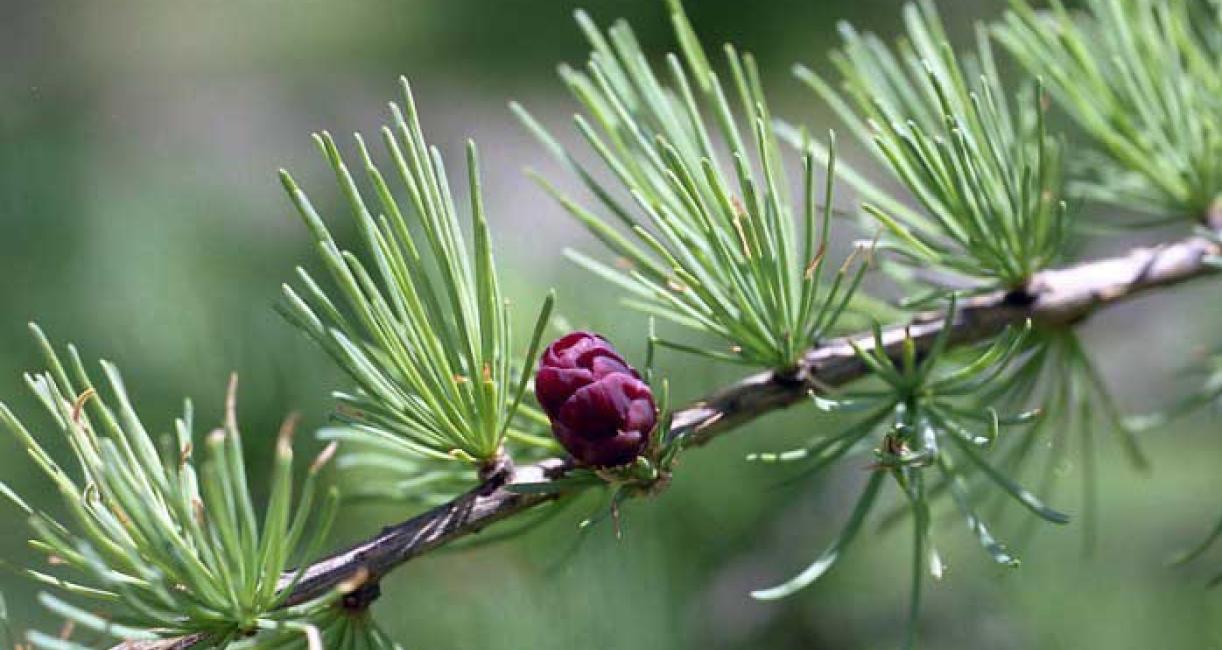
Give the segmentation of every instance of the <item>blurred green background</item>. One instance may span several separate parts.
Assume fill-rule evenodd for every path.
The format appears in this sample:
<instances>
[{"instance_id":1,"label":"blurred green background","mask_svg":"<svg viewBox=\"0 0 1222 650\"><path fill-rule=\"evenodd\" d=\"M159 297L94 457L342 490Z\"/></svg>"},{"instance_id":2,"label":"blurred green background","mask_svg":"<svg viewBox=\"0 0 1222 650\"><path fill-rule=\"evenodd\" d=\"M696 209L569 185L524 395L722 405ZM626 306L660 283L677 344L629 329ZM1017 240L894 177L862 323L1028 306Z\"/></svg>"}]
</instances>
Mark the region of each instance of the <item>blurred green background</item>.
<instances>
[{"instance_id":1,"label":"blurred green background","mask_svg":"<svg viewBox=\"0 0 1222 650\"><path fill-rule=\"evenodd\" d=\"M337 215L335 190L307 135L315 130L373 132L401 73L413 79L427 131L456 169L463 139L474 136L482 146L487 197L510 295L532 309L547 286L558 287L561 310L572 323L600 329L639 360L645 320L618 310L607 287L567 266L557 254L563 245L593 245L521 172L528 165L568 183L506 111L507 99L519 99L562 133L573 106L553 74L556 62L583 62L586 51L570 16L581 5L602 23L625 16L659 55L673 46L661 0L244 0L83 2L0 0L0 368L0 397L35 427L44 420L20 377L39 363L24 324L35 319L57 340L119 363L149 426L166 431L184 395L196 400L201 428L219 420L221 390L231 369L242 374L240 412L252 463L263 466L279 419L298 409L312 430L326 423L329 389L345 385L323 358L272 311L280 285L298 264L314 264L306 238L274 178L277 167L290 168L319 204ZM685 460L671 490L656 500L630 505L623 542L604 527L573 548L581 509L511 543L432 555L393 574L375 611L407 649L890 648L902 635L909 566L907 530L870 531L827 579L789 601L759 604L746 595L802 568L839 529L863 476L852 461L817 481L782 486L778 475L742 462L747 451L781 448L821 426L808 408L764 418ZM1104 444L1102 540L1093 556L1084 556L1076 529L1040 530L1017 572L996 570L955 517L937 530L950 571L942 582L929 587L922 627L925 648L1222 649L1222 592L1204 589L1222 554L1184 569L1167 569L1163 560L1203 535L1222 509L1218 422L1199 417L1148 436L1155 472L1136 476ZM838 19L891 35L899 29L899 3L891 0L688 1L692 20L710 45L729 39L759 55L778 113L822 131L835 123L789 76L790 64L799 60L825 70ZM1180 373L1204 349L1221 343L1222 304L1216 283L1175 289L1107 312L1085 325L1087 341L1128 410L1156 407L1190 384ZM740 370L666 354L661 363L681 398L693 398L736 377ZM11 439L0 439L0 478L44 504L49 487ZM32 584L7 569L0 576L16 625L55 629L58 624L35 604ZM403 508L361 506L346 510L335 543L353 540L407 514ZM945 0L940 5L953 35L970 43L972 21L997 15L999 1ZM26 530L10 508L0 538L0 557L13 566L39 561L24 545ZM1080 476L1073 456L1060 465L1064 486L1053 504L1075 512ZM1122 250L1138 239L1108 236L1086 253ZM1142 232L1145 242L1180 233Z\"/></svg>"}]
</instances>

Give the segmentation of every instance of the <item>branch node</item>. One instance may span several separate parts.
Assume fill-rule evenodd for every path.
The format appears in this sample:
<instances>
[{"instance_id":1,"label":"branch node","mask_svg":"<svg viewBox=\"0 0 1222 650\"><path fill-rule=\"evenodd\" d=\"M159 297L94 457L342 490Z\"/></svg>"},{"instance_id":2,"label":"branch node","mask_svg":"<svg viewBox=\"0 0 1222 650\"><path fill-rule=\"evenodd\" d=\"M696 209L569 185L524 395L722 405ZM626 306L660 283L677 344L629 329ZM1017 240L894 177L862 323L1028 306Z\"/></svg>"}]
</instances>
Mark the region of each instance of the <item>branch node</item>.
<instances>
[{"instance_id":1,"label":"branch node","mask_svg":"<svg viewBox=\"0 0 1222 650\"><path fill-rule=\"evenodd\" d=\"M774 372L772 378L775 383L784 388L800 388L806 385L809 375L809 370L803 364L799 364L792 367Z\"/></svg>"},{"instance_id":2,"label":"branch node","mask_svg":"<svg viewBox=\"0 0 1222 650\"><path fill-rule=\"evenodd\" d=\"M1026 286L1022 286L1006 292L1002 299L1002 304L1006 306L1020 308L1024 309L1029 308L1037 301L1038 297L1036 292Z\"/></svg>"},{"instance_id":3,"label":"branch node","mask_svg":"<svg viewBox=\"0 0 1222 650\"><path fill-rule=\"evenodd\" d=\"M368 610L372 603L381 596L380 582L376 580L372 580L363 584L355 590L344 595L341 600L341 606L347 613L362 613Z\"/></svg>"},{"instance_id":4,"label":"branch node","mask_svg":"<svg viewBox=\"0 0 1222 650\"><path fill-rule=\"evenodd\" d=\"M478 474L480 481L491 489L495 489L507 483L512 476L515 468L512 458L507 454L502 445L497 451L495 455L480 464Z\"/></svg>"}]
</instances>

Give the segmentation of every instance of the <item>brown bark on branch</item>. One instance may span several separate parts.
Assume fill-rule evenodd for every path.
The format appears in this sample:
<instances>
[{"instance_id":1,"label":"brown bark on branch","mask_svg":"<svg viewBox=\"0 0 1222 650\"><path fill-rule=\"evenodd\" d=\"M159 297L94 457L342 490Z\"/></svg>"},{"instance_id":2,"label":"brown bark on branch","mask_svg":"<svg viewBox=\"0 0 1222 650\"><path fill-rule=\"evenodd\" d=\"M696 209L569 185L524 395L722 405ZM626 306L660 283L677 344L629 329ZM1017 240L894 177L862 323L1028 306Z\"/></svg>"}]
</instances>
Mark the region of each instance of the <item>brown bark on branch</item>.
<instances>
[{"instance_id":1,"label":"brown bark on branch","mask_svg":"<svg viewBox=\"0 0 1222 650\"><path fill-rule=\"evenodd\" d=\"M1011 325L1030 319L1041 325L1072 325L1103 307L1152 290L1220 272L1206 261L1222 254L1222 247L1204 238L1194 237L1174 243L1132 250L1127 254L1036 274L1023 291L1000 291L964 300L950 324L941 312L920 316L908 324L883 330L883 344L896 356L905 337L910 335L919 350L927 350L939 333L949 326L951 343L961 345L987 340ZM393 569L422 554L554 499L558 495L520 494L506 489L507 484L548 482L564 475L571 465L559 458L502 472L454 500L385 529L372 538L310 565L288 602L297 603L321 595L363 571L374 584ZM739 425L802 400L810 391L843 386L869 373L848 341L866 349L874 347L872 334L830 340L807 351L796 370L783 374L767 372L749 376L674 414L670 437L686 434L685 447L700 446ZM160 645L123 645L116 647L143 650L178 650L192 646L197 640L171 639Z\"/></svg>"}]
</instances>

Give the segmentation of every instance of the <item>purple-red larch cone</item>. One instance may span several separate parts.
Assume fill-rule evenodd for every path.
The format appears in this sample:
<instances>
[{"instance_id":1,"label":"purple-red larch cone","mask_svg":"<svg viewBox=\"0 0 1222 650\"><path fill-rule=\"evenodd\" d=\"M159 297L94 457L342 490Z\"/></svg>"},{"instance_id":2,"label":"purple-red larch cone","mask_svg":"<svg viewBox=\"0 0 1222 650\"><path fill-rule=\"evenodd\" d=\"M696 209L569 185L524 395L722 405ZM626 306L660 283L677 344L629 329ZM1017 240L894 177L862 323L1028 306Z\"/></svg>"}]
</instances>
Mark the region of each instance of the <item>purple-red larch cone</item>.
<instances>
[{"instance_id":1,"label":"purple-red larch cone","mask_svg":"<svg viewBox=\"0 0 1222 650\"><path fill-rule=\"evenodd\" d=\"M645 450L658 417L651 390L605 338L593 333L576 330L551 343L543 353L535 379L536 397L551 420L553 435L580 464L599 467L617 466L630 463Z\"/></svg>"}]
</instances>

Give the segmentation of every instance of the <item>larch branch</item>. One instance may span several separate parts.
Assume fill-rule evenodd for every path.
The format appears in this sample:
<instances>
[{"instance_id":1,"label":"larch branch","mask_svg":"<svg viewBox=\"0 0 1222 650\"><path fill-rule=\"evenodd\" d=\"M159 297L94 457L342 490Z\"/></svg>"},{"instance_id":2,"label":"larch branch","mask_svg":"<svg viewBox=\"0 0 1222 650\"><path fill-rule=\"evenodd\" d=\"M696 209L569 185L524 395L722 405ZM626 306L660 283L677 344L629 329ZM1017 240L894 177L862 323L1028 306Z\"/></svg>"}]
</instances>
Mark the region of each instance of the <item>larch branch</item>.
<instances>
[{"instance_id":1,"label":"larch branch","mask_svg":"<svg viewBox=\"0 0 1222 650\"><path fill-rule=\"evenodd\" d=\"M1021 291L997 291L962 301L951 323L939 312L919 316L909 323L884 329L882 341L889 353L896 357L905 338L912 337L919 351L928 349L940 332L949 327L952 345L964 345L987 340L1012 325L1031 320L1037 324L1071 326L1102 308L1161 287L1175 285L1220 272L1208 259L1222 255L1221 246L1201 236L1172 243L1134 249L1126 254L1039 273ZM557 498L562 494L522 494L506 488L512 484L550 482L564 475L572 466L560 458L503 471L448 503L386 528L370 539L309 565L287 602L292 605L319 596L360 573L372 584L413 558ZM685 436L684 447L701 446L740 425L803 400L810 392L848 384L869 374L849 341L866 350L875 346L870 333L826 341L806 352L797 368L787 373L765 372L749 376L674 414L669 437ZM169 639L159 645L121 645L114 649L179 650L193 646L199 639Z\"/></svg>"}]
</instances>

